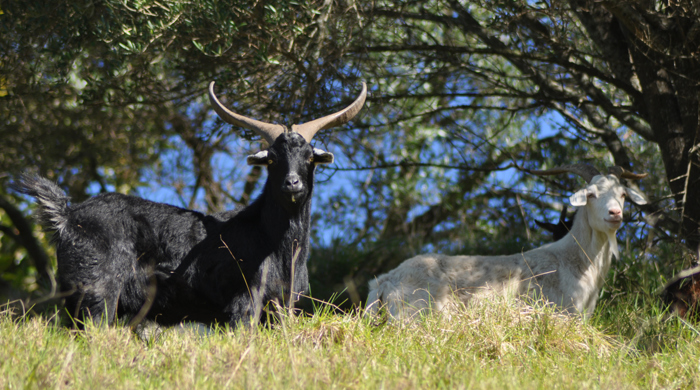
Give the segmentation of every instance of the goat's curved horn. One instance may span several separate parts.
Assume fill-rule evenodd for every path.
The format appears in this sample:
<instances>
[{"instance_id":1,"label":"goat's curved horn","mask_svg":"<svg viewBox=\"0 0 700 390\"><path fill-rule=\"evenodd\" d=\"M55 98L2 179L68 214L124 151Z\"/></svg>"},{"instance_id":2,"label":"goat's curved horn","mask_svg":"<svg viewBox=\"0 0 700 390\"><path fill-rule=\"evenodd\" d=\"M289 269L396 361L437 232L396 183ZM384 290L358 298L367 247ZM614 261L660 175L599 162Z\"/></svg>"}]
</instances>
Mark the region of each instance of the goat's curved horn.
<instances>
[{"instance_id":1,"label":"goat's curved horn","mask_svg":"<svg viewBox=\"0 0 700 390\"><path fill-rule=\"evenodd\" d=\"M566 165L546 170L537 170L531 171L531 173L540 176L556 175L566 173L573 173L581 176L588 184L594 176L601 174L596 168L588 164L584 163L580 163L578 164Z\"/></svg>"},{"instance_id":2,"label":"goat's curved horn","mask_svg":"<svg viewBox=\"0 0 700 390\"><path fill-rule=\"evenodd\" d=\"M214 93L214 80L209 85L208 91L210 100L215 110L221 119L226 122L233 125L243 127L253 131L262 137L271 145L279 135L285 132L285 127L281 125L272 124L252 119L235 113L223 106Z\"/></svg>"},{"instance_id":3,"label":"goat's curved horn","mask_svg":"<svg viewBox=\"0 0 700 390\"><path fill-rule=\"evenodd\" d=\"M351 120L361 109L365 101L367 94L367 88L364 82L362 84L362 90L360 94L352 104L340 111L306 123L292 126L292 130L300 134L309 143L314 136L319 131L341 125Z\"/></svg>"},{"instance_id":4,"label":"goat's curved horn","mask_svg":"<svg viewBox=\"0 0 700 390\"><path fill-rule=\"evenodd\" d=\"M636 180L642 179L649 175L647 173L639 174L627 171L623 167L619 166L608 167L608 174L615 175L618 179L622 178Z\"/></svg>"}]
</instances>

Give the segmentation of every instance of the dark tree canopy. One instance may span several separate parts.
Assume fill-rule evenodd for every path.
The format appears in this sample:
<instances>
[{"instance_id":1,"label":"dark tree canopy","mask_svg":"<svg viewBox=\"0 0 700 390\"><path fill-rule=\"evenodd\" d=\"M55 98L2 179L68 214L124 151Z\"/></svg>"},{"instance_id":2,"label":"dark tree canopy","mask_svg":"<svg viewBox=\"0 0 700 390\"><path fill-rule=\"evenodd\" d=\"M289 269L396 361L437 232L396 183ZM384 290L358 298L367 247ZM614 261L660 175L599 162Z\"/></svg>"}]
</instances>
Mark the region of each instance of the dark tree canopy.
<instances>
[{"instance_id":1,"label":"dark tree canopy","mask_svg":"<svg viewBox=\"0 0 700 390\"><path fill-rule=\"evenodd\" d=\"M242 163L245 154L262 146L253 135L220 123L203 97L207 83L214 79L228 105L249 116L280 123L298 123L340 107L356 94L360 80L371 86L369 102L351 126L322 133L319 140L337 156L337 163L319 172L311 266L313 290L363 289L367 279L422 251L512 253L548 241L548 234L536 228L534 220L554 220L569 194L581 184L573 176L555 181L532 177L527 170L586 160L602 169L612 164L651 175L636 184L653 202L643 207L628 206L628 222L618 235L632 257L647 257L674 267L686 265L680 257L666 259L668 245L695 250L700 242L700 9L691 1L490 1L466 3L452 0L355 2L331 1L132 1L105 0L96 2L38 1L3 4L0 19L1 118L0 177L3 183L29 167L61 183L78 201L98 191L115 190L149 196L152 190L169 189L167 201L212 212L249 202L263 173ZM24 200L4 189L0 190L1 264L4 274L27 275L18 265L36 264L43 275L42 244L32 240Z\"/></svg>"}]
</instances>

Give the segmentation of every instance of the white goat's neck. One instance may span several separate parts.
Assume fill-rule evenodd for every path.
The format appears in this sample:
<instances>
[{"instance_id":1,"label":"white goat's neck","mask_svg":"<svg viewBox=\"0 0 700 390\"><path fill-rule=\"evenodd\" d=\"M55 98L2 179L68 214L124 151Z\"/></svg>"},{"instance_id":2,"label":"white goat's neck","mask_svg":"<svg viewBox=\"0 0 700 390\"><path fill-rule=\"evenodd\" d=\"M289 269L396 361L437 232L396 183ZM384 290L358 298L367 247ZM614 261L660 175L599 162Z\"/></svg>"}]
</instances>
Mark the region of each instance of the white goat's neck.
<instances>
[{"instance_id":1,"label":"white goat's neck","mask_svg":"<svg viewBox=\"0 0 700 390\"><path fill-rule=\"evenodd\" d=\"M595 295L603 285L604 279L610 268L612 260L612 254L619 258L618 246L616 238L616 231L605 232L594 230L588 221L589 215L588 209L584 206L579 208L574 219L574 225L569 233L562 241L567 245L571 245L578 249L575 257L578 261L577 267L594 280L596 288Z\"/></svg>"}]
</instances>

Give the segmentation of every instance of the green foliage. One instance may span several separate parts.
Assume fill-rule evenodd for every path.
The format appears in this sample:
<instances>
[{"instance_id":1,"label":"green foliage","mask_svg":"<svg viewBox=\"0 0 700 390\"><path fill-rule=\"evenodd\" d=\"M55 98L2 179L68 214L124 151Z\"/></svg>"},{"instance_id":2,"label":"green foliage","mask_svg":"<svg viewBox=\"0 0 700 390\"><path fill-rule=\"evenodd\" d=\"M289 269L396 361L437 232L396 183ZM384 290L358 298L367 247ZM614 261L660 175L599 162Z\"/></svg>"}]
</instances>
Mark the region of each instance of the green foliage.
<instances>
[{"instance_id":1,"label":"green foliage","mask_svg":"<svg viewBox=\"0 0 700 390\"><path fill-rule=\"evenodd\" d=\"M337 1L117 1L34 1L3 4L0 27L0 115L3 131L0 146L0 180L3 186L20 172L31 168L59 182L77 202L97 192L117 190L212 213L250 202L265 176L244 165L244 156L261 146L251 133L225 126L210 112L204 89L213 79L224 102L240 113L269 122L300 123L338 109L356 94L361 80L371 88L368 103L350 127L321 133L315 141L336 154L336 164L319 169L314 202L312 288L327 297L354 284L361 300L368 279L423 251L490 254L513 253L548 242L548 235L535 228L534 220L553 220L581 180L573 177L537 179L526 171L586 160L601 169L613 164L651 174L638 185L653 202L642 210L630 206L629 220L618 236L629 254L645 253L645 261L659 264L659 280L688 263L665 257L683 246L693 249L693 221L700 220L694 186L681 188L695 179L692 131L697 129L697 103L684 86L698 83L692 9L681 2L663 6L630 2L589 4L587 8L565 2L477 1L465 5L455 1L406 2L389 0L369 3ZM34 272L18 243L5 234L0 252L1 266L28 265L2 277L18 281ZM666 81L679 91L660 101L647 86ZM0 195L24 211L32 210L25 199L13 198L4 189ZM647 20L670 20L666 31L653 23L630 28ZM646 76L666 73L679 79L650 81ZM1 215L0 228L14 229L14 222ZM667 42L670 50L659 50L658 42ZM633 35L646 30L651 40ZM626 273L640 266L633 262Z\"/></svg>"}]
</instances>

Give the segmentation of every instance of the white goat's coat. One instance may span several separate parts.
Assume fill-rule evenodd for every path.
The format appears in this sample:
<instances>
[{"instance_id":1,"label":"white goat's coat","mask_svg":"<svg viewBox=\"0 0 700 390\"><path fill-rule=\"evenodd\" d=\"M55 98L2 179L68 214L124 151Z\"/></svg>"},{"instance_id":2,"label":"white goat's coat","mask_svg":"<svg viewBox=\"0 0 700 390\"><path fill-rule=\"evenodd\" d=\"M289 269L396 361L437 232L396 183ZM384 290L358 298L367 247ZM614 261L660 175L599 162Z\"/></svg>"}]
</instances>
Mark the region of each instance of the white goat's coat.
<instances>
[{"instance_id":1,"label":"white goat's coat","mask_svg":"<svg viewBox=\"0 0 700 390\"><path fill-rule=\"evenodd\" d=\"M639 204L647 203L642 194L621 185L616 177L599 175L594 177L586 188L572 195L571 202L579 207L570 233L560 240L523 253L504 256L451 256L436 254L425 254L408 259L395 269L369 282L370 290L367 302L367 313L376 313L383 305L393 318L410 318L423 309L445 310L460 301L467 304L472 298L483 298L491 295L520 296L525 295L534 298L542 298L569 311L590 315L594 310L599 292L610 267L613 255L619 257L615 234L622 217L622 203L626 194ZM620 220L613 222L605 221L606 217ZM613 209L620 213L612 218Z\"/></svg>"}]
</instances>

